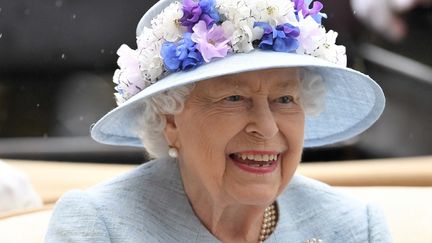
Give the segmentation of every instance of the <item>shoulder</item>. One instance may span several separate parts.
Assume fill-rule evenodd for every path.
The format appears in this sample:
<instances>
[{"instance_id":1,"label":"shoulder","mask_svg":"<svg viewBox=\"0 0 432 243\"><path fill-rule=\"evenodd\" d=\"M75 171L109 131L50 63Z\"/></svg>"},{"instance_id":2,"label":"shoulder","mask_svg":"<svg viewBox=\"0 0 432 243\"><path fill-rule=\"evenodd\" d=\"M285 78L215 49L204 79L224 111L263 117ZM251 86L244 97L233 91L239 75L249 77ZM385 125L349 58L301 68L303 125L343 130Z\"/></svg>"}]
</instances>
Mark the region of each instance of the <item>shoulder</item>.
<instances>
[{"instance_id":1,"label":"shoulder","mask_svg":"<svg viewBox=\"0 0 432 243\"><path fill-rule=\"evenodd\" d=\"M287 188L278 199L282 221L293 222L297 224L286 224L287 226L296 228L306 236L310 235L310 238L320 238L327 242L392 242L387 229L385 219L379 209L375 206L344 193L335 188L323 183L297 174L292 180Z\"/></svg>"},{"instance_id":2,"label":"shoulder","mask_svg":"<svg viewBox=\"0 0 432 243\"><path fill-rule=\"evenodd\" d=\"M178 168L175 161L168 159L160 159L147 162L130 171L120 175L107 181L103 182L88 189L87 192L93 195L101 196L105 195L121 197L126 195L131 196L135 193L142 194L149 190L155 190L155 188L164 187L172 181L176 181L179 179L178 174ZM174 190L177 188L171 188Z\"/></svg>"},{"instance_id":3,"label":"shoulder","mask_svg":"<svg viewBox=\"0 0 432 243\"><path fill-rule=\"evenodd\" d=\"M321 205L321 206L329 204L340 204L349 205L355 207L360 207L365 204L360 200L350 196L329 185L319 181L297 174L292 179L287 188L281 196L283 198L289 198L292 200L295 194L296 201L299 200L311 202L312 201L317 201L322 202L314 205L318 206Z\"/></svg>"},{"instance_id":4,"label":"shoulder","mask_svg":"<svg viewBox=\"0 0 432 243\"><path fill-rule=\"evenodd\" d=\"M152 225L158 217L160 213L160 201L168 201L166 198L177 193L181 194L182 190L178 186L178 181L174 183L178 178L177 168L174 162L170 160L155 160L144 164L131 171L83 191L76 190L66 193L56 204L46 238L48 242L70 241L101 242L111 241L126 242L138 242L148 233L146 229L152 229ZM158 242L152 236L148 235L149 242ZM152 205L158 205L157 210L152 209Z\"/></svg>"},{"instance_id":5,"label":"shoulder","mask_svg":"<svg viewBox=\"0 0 432 243\"><path fill-rule=\"evenodd\" d=\"M92 196L97 204L103 206L104 210L108 208L113 212L119 211L119 213L135 213L138 211L142 212L148 209L153 209L155 204L163 208L164 202L171 201L170 198L175 198L176 195L184 195L184 191L182 185L177 163L173 160L167 159L160 159L147 162L133 170L117 177L88 189L86 192Z\"/></svg>"},{"instance_id":6,"label":"shoulder","mask_svg":"<svg viewBox=\"0 0 432 243\"><path fill-rule=\"evenodd\" d=\"M98 212L98 210L92 202L93 200L86 193L76 190L67 193L58 201L51 217L47 233L45 238L45 242L105 242L109 241L109 233L106 228L105 222Z\"/></svg>"},{"instance_id":7,"label":"shoulder","mask_svg":"<svg viewBox=\"0 0 432 243\"><path fill-rule=\"evenodd\" d=\"M312 221L316 224L329 222L340 222L340 217L342 220L348 220L348 218L356 218L357 224L362 224L367 223L367 204L364 202L339 191L339 190L321 182L299 175L295 175L285 191L282 194L279 199L282 208L284 208L288 211L290 211L290 215L294 215Z\"/></svg>"}]
</instances>

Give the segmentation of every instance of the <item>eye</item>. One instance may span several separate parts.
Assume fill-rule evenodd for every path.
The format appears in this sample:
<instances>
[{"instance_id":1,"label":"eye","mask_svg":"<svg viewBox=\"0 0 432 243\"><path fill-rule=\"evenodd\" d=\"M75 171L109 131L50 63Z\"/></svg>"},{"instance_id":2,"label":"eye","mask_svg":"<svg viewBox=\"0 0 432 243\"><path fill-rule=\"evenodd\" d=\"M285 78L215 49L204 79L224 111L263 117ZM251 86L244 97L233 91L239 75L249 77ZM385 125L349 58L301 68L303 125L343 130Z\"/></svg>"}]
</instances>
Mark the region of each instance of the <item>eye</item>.
<instances>
[{"instance_id":1,"label":"eye","mask_svg":"<svg viewBox=\"0 0 432 243\"><path fill-rule=\"evenodd\" d=\"M233 96L226 97L225 100L231 102L236 102L244 100L244 97L243 97L239 95L231 95Z\"/></svg>"},{"instance_id":2,"label":"eye","mask_svg":"<svg viewBox=\"0 0 432 243\"><path fill-rule=\"evenodd\" d=\"M293 101L293 97L291 96L282 96L276 99L276 101L277 103L288 104L292 102Z\"/></svg>"}]
</instances>

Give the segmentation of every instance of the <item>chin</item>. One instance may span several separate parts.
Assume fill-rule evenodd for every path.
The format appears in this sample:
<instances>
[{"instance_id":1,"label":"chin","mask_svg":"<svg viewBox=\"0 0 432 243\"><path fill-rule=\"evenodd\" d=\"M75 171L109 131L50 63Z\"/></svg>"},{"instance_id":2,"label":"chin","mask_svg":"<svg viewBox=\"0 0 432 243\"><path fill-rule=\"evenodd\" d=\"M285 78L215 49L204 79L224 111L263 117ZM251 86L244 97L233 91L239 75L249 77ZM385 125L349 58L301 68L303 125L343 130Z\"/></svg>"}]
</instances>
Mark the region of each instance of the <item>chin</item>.
<instances>
[{"instance_id":1,"label":"chin","mask_svg":"<svg viewBox=\"0 0 432 243\"><path fill-rule=\"evenodd\" d=\"M287 186L296 170L298 163L294 154L290 154L285 151L285 153L274 153L278 155L272 162L267 162L266 165L258 167L250 162L232 155L227 156L227 165L224 177L225 191L235 202L246 205L268 205L275 201L280 194Z\"/></svg>"},{"instance_id":2,"label":"chin","mask_svg":"<svg viewBox=\"0 0 432 243\"><path fill-rule=\"evenodd\" d=\"M264 205L266 206L270 204L275 201L280 192L279 187L270 187L266 185L251 185L244 188L243 186L237 190L235 186L231 187L231 189L229 193L234 200L240 204L249 205L258 205L256 206Z\"/></svg>"}]
</instances>

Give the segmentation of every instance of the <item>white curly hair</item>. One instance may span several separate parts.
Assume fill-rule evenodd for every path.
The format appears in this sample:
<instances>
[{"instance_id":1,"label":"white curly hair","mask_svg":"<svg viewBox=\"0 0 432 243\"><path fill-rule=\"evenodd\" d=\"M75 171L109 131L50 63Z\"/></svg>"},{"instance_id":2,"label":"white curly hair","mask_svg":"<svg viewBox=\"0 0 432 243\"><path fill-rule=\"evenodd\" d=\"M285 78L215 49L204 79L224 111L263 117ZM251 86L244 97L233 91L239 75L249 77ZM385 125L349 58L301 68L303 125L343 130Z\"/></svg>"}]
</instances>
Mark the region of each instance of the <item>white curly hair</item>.
<instances>
[{"instance_id":1,"label":"white curly hair","mask_svg":"<svg viewBox=\"0 0 432 243\"><path fill-rule=\"evenodd\" d=\"M182 86L165 91L145 100L143 106L143 111L140 118L138 135L150 157L155 158L161 158L168 157L168 152L169 146L164 136L163 131L166 125L166 115L173 115L178 114L183 110L185 101L195 86L195 84L191 84ZM322 77L314 72L305 68L300 70L300 80L302 88L301 93L301 103L304 111L307 116L317 116L324 108L325 96L326 92L324 83Z\"/></svg>"}]
</instances>

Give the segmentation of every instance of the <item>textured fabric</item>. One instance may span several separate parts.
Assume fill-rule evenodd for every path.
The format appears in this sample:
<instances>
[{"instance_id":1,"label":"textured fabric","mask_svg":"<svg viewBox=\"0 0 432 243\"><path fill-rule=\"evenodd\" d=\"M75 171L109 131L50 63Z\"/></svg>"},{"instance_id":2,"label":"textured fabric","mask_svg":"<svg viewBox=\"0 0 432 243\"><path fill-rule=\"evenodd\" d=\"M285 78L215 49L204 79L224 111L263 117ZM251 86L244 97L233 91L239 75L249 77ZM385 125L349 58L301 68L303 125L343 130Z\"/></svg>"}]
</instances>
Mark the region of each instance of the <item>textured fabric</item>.
<instances>
[{"instance_id":1,"label":"textured fabric","mask_svg":"<svg viewBox=\"0 0 432 243\"><path fill-rule=\"evenodd\" d=\"M98 142L115 145L122 145L146 147L138 137L137 129L141 129L142 124L138 124L139 117L142 113L142 100L174 87L200 81L219 76L250 71L274 68L283 68L298 67L310 70L322 76L326 90L325 108L317 117L306 117L304 147L314 147L334 143L345 140L361 133L373 124L381 114L385 105L385 99L382 90L370 77L352 69L343 67L312 56L270 51L254 50L249 53L231 54L221 59L213 61L190 71L179 72L170 74L140 92L118 107L107 114L97 122L91 131L92 137ZM175 0L160 0L144 14L137 28L137 37L145 26L151 28L151 20Z\"/></svg>"},{"instance_id":2,"label":"textured fabric","mask_svg":"<svg viewBox=\"0 0 432 243\"><path fill-rule=\"evenodd\" d=\"M51 219L46 237L46 242L199 242L219 242L200 222L193 212L184 192L176 161L168 160L160 160L147 163L128 173L85 191L73 191L66 194L60 199L56 206ZM275 231L266 242L285 242L300 243L317 237L327 243L392 242L384 219L379 210L372 206L348 197L322 183L297 175L292 180L287 188L277 200L280 219Z\"/></svg>"}]
</instances>

